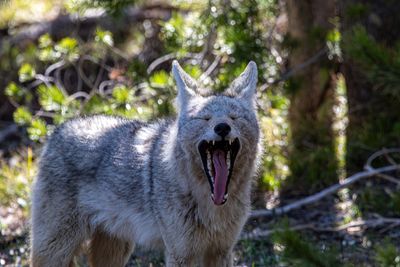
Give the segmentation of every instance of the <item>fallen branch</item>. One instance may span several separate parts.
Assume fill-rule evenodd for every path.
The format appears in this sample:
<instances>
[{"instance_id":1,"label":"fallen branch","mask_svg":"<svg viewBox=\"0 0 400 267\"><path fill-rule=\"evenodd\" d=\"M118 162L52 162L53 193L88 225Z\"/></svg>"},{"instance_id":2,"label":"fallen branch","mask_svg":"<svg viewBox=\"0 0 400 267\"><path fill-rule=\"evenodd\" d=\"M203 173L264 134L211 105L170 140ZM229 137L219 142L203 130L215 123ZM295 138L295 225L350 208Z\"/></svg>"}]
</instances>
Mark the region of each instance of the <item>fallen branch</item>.
<instances>
[{"instance_id":1,"label":"fallen branch","mask_svg":"<svg viewBox=\"0 0 400 267\"><path fill-rule=\"evenodd\" d=\"M318 232L338 232L348 230L351 228L369 228L378 227L387 224L396 225L400 225L400 218L388 218L380 217L376 219L362 220L353 221L349 223L337 226L333 226L319 225L312 223L297 225L287 228L289 230L297 231L298 230L310 230ZM260 239L268 237L275 232L285 230L285 229L281 228L276 228L271 230L255 230L249 233L243 233L241 237L242 240L251 239Z\"/></svg>"},{"instance_id":2,"label":"fallen branch","mask_svg":"<svg viewBox=\"0 0 400 267\"><path fill-rule=\"evenodd\" d=\"M250 218L264 217L268 217L276 215L282 215L306 205L316 202L325 197L334 193L343 188L347 187L352 184L364 178L366 178L380 174L390 171L398 170L400 169L400 165L392 165L374 169L370 169L362 172L357 173L341 181L337 184L331 186L315 194L294 202L285 206L276 208L269 210L255 210L251 212Z\"/></svg>"}]
</instances>

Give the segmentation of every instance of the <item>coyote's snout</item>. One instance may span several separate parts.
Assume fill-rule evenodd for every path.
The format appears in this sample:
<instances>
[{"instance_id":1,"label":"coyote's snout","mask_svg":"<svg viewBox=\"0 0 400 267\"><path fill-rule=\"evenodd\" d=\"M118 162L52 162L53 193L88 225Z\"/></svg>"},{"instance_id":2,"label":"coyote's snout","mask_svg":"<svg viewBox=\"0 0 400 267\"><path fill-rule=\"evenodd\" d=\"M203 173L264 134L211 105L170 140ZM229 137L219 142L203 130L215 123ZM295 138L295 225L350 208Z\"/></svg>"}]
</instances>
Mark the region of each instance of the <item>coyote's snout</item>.
<instances>
[{"instance_id":1,"label":"coyote's snout","mask_svg":"<svg viewBox=\"0 0 400 267\"><path fill-rule=\"evenodd\" d=\"M178 114L176 118L149 123L104 116L73 119L59 126L46 143L41 157L38 176L35 182L32 199L31 265L35 267L52 266L63 267L72 266L74 256L84 242L89 241L88 258L91 266L124 266L127 262L135 244L146 247L164 249L166 266L205 266L232 267L232 249L246 220L250 207L250 196L252 180L260 153L260 136L255 107L255 95L257 72L255 63L250 62L244 72L222 93L214 94L200 87L175 61L171 67L178 89L176 104Z\"/></svg>"}]
</instances>

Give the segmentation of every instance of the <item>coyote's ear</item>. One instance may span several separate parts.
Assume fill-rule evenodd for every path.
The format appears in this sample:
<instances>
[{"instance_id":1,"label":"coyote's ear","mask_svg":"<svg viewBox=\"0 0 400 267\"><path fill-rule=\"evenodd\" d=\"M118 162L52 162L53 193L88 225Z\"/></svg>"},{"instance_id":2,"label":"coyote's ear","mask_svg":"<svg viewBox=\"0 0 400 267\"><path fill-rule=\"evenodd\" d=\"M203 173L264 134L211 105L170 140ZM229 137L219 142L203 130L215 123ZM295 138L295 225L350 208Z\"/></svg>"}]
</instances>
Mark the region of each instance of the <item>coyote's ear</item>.
<instances>
[{"instance_id":1,"label":"coyote's ear","mask_svg":"<svg viewBox=\"0 0 400 267\"><path fill-rule=\"evenodd\" d=\"M179 64L177 60L172 61L172 72L177 85L178 93L177 99L178 103L179 109L182 109L186 104L190 98L191 97L196 95L197 85L196 81L185 72Z\"/></svg>"},{"instance_id":2,"label":"coyote's ear","mask_svg":"<svg viewBox=\"0 0 400 267\"><path fill-rule=\"evenodd\" d=\"M249 103L253 104L256 91L258 73L257 72L257 67L256 62L250 61L245 70L241 73L239 77L234 80L229 88L227 89L226 94L249 101Z\"/></svg>"}]
</instances>

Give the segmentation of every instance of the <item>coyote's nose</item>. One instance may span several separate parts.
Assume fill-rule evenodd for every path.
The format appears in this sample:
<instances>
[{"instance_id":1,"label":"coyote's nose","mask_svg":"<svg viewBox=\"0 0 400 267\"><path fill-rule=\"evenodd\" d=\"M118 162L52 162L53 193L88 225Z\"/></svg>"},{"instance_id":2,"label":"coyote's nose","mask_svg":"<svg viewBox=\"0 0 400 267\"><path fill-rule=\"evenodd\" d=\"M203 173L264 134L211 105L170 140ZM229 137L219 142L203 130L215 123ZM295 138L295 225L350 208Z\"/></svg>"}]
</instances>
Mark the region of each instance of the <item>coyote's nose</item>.
<instances>
[{"instance_id":1,"label":"coyote's nose","mask_svg":"<svg viewBox=\"0 0 400 267\"><path fill-rule=\"evenodd\" d=\"M223 138L224 138L230 133L231 129L231 128L228 124L224 123L221 123L217 124L214 128L215 133L222 137Z\"/></svg>"}]
</instances>

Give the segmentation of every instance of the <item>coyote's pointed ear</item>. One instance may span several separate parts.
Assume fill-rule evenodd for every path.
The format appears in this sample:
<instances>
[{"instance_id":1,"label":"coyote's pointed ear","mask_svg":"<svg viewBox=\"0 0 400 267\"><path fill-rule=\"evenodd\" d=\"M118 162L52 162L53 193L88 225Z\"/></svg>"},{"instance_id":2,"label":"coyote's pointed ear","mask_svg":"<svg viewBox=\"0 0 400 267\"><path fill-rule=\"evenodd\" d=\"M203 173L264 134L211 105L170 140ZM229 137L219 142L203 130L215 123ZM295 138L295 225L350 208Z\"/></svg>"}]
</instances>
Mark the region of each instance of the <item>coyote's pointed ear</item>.
<instances>
[{"instance_id":1,"label":"coyote's pointed ear","mask_svg":"<svg viewBox=\"0 0 400 267\"><path fill-rule=\"evenodd\" d=\"M251 104L254 104L255 92L256 94L257 78L258 74L257 70L257 66L255 62L250 61L245 70L241 73L239 77L234 80L231 85L227 90L226 93L231 96L243 99L247 101Z\"/></svg>"},{"instance_id":2,"label":"coyote's pointed ear","mask_svg":"<svg viewBox=\"0 0 400 267\"><path fill-rule=\"evenodd\" d=\"M197 85L196 81L185 72L179 64L177 60L172 61L172 72L177 85L178 93L177 100L179 109L181 110L186 104L191 97L196 95Z\"/></svg>"}]
</instances>

